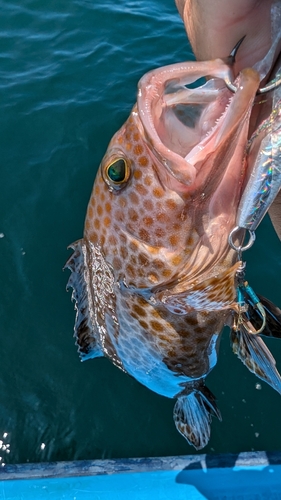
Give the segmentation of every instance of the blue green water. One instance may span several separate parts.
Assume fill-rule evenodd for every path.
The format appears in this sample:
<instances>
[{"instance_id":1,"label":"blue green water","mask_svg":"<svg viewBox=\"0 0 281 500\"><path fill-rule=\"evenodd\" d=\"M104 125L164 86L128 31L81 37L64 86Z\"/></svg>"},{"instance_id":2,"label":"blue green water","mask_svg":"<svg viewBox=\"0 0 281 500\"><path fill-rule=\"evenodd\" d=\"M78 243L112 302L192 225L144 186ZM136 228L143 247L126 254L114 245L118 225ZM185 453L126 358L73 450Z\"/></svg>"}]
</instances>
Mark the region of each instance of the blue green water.
<instances>
[{"instance_id":1,"label":"blue green water","mask_svg":"<svg viewBox=\"0 0 281 500\"><path fill-rule=\"evenodd\" d=\"M84 217L96 170L111 137L127 117L134 102L138 80L150 68L191 58L191 54L183 26L172 0L69 0L5 0L0 0L0 149L1 153L0 240L0 320L1 324L0 407L0 462L8 463L138 456L185 454L195 452L176 431L172 417L173 402L152 393L103 359L80 363L73 340L74 309L65 288L68 275L62 268L68 256L67 245L82 236ZM222 424L214 419L208 452L281 449L280 415L281 397L251 374L231 352L227 332L224 333L218 365L208 379L208 385L217 396L223 419ZM255 248L248 252L248 278L254 289L281 305L281 246L267 218L259 230ZM281 370L281 341L270 341L270 346Z\"/></svg>"}]
</instances>

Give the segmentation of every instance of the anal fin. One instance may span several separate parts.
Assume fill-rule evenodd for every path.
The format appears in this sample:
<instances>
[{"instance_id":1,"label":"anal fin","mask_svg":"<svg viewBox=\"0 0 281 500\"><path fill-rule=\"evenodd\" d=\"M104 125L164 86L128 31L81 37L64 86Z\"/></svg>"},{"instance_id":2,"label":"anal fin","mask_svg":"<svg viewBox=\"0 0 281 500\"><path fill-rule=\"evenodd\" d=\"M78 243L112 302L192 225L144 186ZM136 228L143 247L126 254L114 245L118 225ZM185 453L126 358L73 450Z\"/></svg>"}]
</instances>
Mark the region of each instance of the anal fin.
<instances>
[{"instance_id":1,"label":"anal fin","mask_svg":"<svg viewBox=\"0 0 281 500\"><path fill-rule=\"evenodd\" d=\"M216 405L215 397L209 389L205 387L204 383L201 379L197 384L190 384L194 388L186 395L179 396L175 405L173 414L176 427L186 440L198 450L202 449L208 444L210 437L210 425L212 416L217 416L221 421L221 415L219 410ZM188 391L188 385L183 393Z\"/></svg>"},{"instance_id":2,"label":"anal fin","mask_svg":"<svg viewBox=\"0 0 281 500\"><path fill-rule=\"evenodd\" d=\"M67 289L72 286L73 290L72 295L72 300L75 301L76 316L74 330L74 335L76 339L76 343L80 357L82 361L92 358L104 356L98 342L98 331L92 319L94 307L91 296L88 291L87 281L86 260L85 256L87 252L86 245L83 239L81 239L71 244L69 248L75 250L66 263L64 267L72 270L67 285Z\"/></svg>"}]
</instances>

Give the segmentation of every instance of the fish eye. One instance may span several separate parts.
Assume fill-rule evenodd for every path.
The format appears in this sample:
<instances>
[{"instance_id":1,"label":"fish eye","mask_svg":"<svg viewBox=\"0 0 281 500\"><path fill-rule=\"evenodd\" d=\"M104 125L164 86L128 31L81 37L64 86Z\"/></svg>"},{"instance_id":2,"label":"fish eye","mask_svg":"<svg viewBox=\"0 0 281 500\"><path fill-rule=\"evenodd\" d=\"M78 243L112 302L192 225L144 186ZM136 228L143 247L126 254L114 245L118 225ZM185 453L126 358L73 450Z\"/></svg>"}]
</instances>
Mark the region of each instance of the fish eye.
<instances>
[{"instance_id":1,"label":"fish eye","mask_svg":"<svg viewBox=\"0 0 281 500\"><path fill-rule=\"evenodd\" d=\"M130 172L129 166L124 158L118 158L111 163L106 167L104 172L105 174L105 178L106 182L116 188L121 187L124 183L128 181Z\"/></svg>"}]
</instances>

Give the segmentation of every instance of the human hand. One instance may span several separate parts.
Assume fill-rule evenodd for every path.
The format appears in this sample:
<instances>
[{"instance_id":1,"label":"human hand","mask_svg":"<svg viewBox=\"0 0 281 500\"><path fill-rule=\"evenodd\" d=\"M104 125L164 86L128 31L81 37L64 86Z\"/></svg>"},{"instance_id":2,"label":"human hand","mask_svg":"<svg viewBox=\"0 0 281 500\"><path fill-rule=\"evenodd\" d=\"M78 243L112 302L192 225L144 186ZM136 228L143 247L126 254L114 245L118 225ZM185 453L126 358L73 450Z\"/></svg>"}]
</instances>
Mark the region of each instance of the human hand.
<instances>
[{"instance_id":1,"label":"human hand","mask_svg":"<svg viewBox=\"0 0 281 500\"><path fill-rule=\"evenodd\" d=\"M175 0L179 13L183 19L188 37L197 60L208 60L216 58L223 58L231 52L237 41L246 35L238 51L233 71L235 76L244 68L256 65L264 58L274 43L277 44L273 51L272 58L267 58L266 64L263 68L262 75L264 82L268 80L271 71L280 53L281 47L281 4L280 0L231 0ZM272 222L279 237L281 240L281 193L280 191L269 211Z\"/></svg>"}]
</instances>

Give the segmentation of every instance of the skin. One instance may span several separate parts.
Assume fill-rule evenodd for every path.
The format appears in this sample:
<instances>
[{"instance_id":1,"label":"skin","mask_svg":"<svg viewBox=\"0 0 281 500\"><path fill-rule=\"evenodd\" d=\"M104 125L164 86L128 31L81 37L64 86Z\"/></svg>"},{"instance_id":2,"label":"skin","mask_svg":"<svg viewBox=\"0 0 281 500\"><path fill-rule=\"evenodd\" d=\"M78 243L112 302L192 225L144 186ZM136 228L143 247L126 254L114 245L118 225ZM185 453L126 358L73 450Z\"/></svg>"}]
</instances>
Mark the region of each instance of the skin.
<instances>
[{"instance_id":1,"label":"skin","mask_svg":"<svg viewBox=\"0 0 281 500\"><path fill-rule=\"evenodd\" d=\"M270 16L272 0L228 0L175 0L179 12L184 22L186 31L195 55L198 60L208 60L216 58L222 58L231 51L239 39L247 34L237 54L237 58L234 68L234 74L237 75L243 68L251 67L265 56L271 45L271 23ZM272 222L276 232L281 240L281 191L269 211Z\"/></svg>"}]
</instances>

